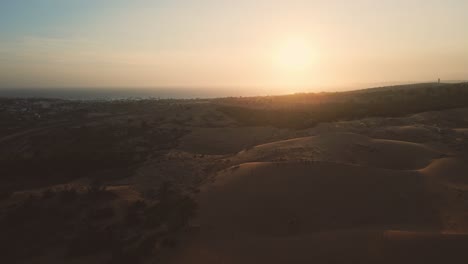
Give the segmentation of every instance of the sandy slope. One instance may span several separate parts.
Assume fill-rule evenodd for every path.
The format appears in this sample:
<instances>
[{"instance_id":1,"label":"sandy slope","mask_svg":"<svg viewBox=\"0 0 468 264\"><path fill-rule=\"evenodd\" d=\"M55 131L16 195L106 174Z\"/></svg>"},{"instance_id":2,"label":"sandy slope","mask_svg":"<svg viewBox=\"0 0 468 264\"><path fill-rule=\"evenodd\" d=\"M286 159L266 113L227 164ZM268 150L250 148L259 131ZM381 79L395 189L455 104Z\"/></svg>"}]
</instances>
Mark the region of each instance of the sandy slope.
<instances>
[{"instance_id":1,"label":"sandy slope","mask_svg":"<svg viewBox=\"0 0 468 264\"><path fill-rule=\"evenodd\" d=\"M370 132L370 137L375 138L388 139L405 141L422 143L427 142L438 140L440 136L435 128L428 126L406 125L401 126L392 126L382 127L374 129Z\"/></svg>"},{"instance_id":2,"label":"sandy slope","mask_svg":"<svg viewBox=\"0 0 468 264\"><path fill-rule=\"evenodd\" d=\"M468 186L468 160L461 158L445 158L434 161L427 167L420 171L425 175L433 177L441 181L452 184L465 187Z\"/></svg>"},{"instance_id":3,"label":"sandy slope","mask_svg":"<svg viewBox=\"0 0 468 264\"><path fill-rule=\"evenodd\" d=\"M281 264L286 263L332 263L337 264L356 263L365 264L386 263L390 264L399 263L415 264L424 263L438 264L443 263L464 263L468 255L466 248L468 244L468 235L450 235L435 233L416 233L385 231L347 230L334 232L316 233L308 235L283 238L261 238L255 237L206 240L188 243L185 252L177 252L178 256L174 258L172 263L189 263L200 264L223 263L231 264L244 263L252 264L263 263Z\"/></svg>"},{"instance_id":4,"label":"sandy slope","mask_svg":"<svg viewBox=\"0 0 468 264\"><path fill-rule=\"evenodd\" d=\"M460 129L468 126L467 109L456 109L440 112L421 113L407 117L382 119L377 118L321 124L306 131L307 136L261 144L224 158L232 167L219 172L213 184L205 185L197 197L200 207L194 230L173 253L170 263L374 263L465 263L468 258L468 164L466 157L466 129Z\"/></svg>"},{"instance_id":5,"label":"sandy slope","mask_svg":"<svg viewBox=\"0 0 468 264\"><path fill-rule=\"evenodd\" d=\"M458 156L460 157L455 157L445 158L433 161L429 166L421 170L420 173L426 177L428 184L432 190L433 196L437 198L437 205L440 216L441 224L443 225L443 229L455 232L460 232L464 233L468 232L468 173L467 175L468 165L466 157Z\"/></svg>"},{"instance_id":6,"label":"sandy slope","mask_svg":"<svg viewBox=\"0 0 468 264\"><path fill-rule=\"evenodd\" d=\"M468 128L456 128L458 129L453 129L458 133L462 135L467 136L468 136Z\"/></svg>"},{"instance_id":7,"label":"sandy slope","mask_svg":"<svg viewBox=\"0 0 468 264\"><path fill-rule=\"evenodd\" d=\"M459 259L468 255L461 245L468 245L468 237L464 235L455 236L440 233L439 215L432 201L426 182L426 176L415 171L396 171L320 162L298 163L268 163L249 163L221 172L214 184L206 187L199 196L200 212L196 222L200 227L175 253L171 263L411 263L418 260L427 263L437 263L443 259ZM391 230L409 230L403 232ZM409 249L416 254L409 254Z\"/></svg>"},{"instance_id":8,"label":"sandy slope","mask_svg":"<svg viewBox=\"0 0 468 264\"><path fill-rule=\"evenodd\" d=\"M375 139L352 133L332 133L319 136L308 137L276 142L268 144L257 146L251 149L240 153L231 160L236 163L241 163L259 161L277 161L300 160L326 161L347 164L354 164L373 167L400 170L406 170L419 169L428 165L432 160L441 156L442 154L422 144L409 142Z\"/></svg>"},{"instance_id":9,"label":"sandy slope","mask_svg":"<svg viewBox=\"0 0 468 264\"><path fill-rule=\"evenodd\" d=\"M320 230L366 226L406 227L415 225L437 227L437 222L425 191L424 178L415 172L402 172L330 163L295 163L249 163L222 173L211 187L200 195L200 204L202 221L214 226L257 234L280 235L288 235L292 232L303 234Z\"/></svg>"},{"instance_id":10,"label":"sandy slope","mask_svg":"<svg viewBox=\"0 0 468 264\"><path fill-rule=\"evenodd\" d=\"M297 137L302 132L293 131L286 129L281 129L270 127L226 127L224 128L193 128L191 132L182 138L180 142L179 149L183 151L187 151L192 153L216 155L217 154L229 154L236 153L246 148L265 143L272 142L284 139Z\"/></svg>"}]
</instances>

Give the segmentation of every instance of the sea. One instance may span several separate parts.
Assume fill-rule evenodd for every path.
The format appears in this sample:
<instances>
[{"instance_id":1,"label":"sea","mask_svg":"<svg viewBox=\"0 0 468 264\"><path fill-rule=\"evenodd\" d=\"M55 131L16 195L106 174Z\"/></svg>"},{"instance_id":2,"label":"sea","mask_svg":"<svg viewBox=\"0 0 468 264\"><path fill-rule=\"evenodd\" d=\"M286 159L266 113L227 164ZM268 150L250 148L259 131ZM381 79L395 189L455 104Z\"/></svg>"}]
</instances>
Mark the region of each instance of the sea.
<instances>
[{"instance_id":1,"label":"sea","mask_svg":"<svg viewBox=\"0 0 468 264\"><path fill-rule=\"evenodd\" d=\"M138 88L88 88L63 88L57 87L55 88L0 88L0 97L17 98L44 98L74 100L110 100L133 99L186 99L209 98L231 97L248 96L273 95L278 94L277 90L257 89L216 88Z\"/></svg>"}]
</instances>

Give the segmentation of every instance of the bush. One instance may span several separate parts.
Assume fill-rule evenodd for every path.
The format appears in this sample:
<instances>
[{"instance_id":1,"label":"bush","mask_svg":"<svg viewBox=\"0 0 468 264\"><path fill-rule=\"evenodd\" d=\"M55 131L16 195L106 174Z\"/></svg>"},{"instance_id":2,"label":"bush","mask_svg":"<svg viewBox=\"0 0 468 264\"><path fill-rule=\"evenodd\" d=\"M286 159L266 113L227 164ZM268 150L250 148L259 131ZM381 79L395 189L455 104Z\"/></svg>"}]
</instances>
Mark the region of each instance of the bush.
<instances>
[{"instance_id":1,"label":"bush","mask_svg":"<svg viewBox=\"0 0 468 264\"><path fill-rule=\"evenodd\" d=\"M174 239L167 237L163 239L161 245L164 247L169 248L173 248L177 246L177 241Z\"/></svg>"},{"instance_id":2,"label":"bush","mask_svg":"<svg viewBox=\"0 0 468 264\"><path fill-rule=\"evenodd\" d=\"M65 246L67 258L72 258L101 255L111 253L110 263L115 264L122 263L141 263L154 257L156 245L160 242L163 247L172 247L176 246L174 234L187 225L189 218L195 214L196 205L194 201L170 184L166 183L161 186L158 192L159 201L149 201L139 200L129 204L125 200L112 202L89 199L112 193L101 187L91 187L83 192L69 186L57 191L49 189L44 191L41 196L31 196L19 204L5 209L5 215L0 220L0 246L6 253L0 255L0 262L4 263L22 262L30 258L34 258L56 248ZM119 209L123 209L124 219L115 216Z\"/></svg>"},{"instance_id":3,"label":"bush","mask_svg":"<svg viewBox=\"0 0 468 264\"><path fill-rule=\"evenodd\" d=\"M9 198L10 198L13 193L14 192L6 191L0 191L0 202L1 200L5 200Z\"/></svg>"},{"instance_id":4,"label":"bush","mask_svg":"<svg viewBox=\"0 0 468 264\"><path fill-rule=\"evenodd\" d=\"M114 216L114 209L111 207L103 207L105 208L100 208L92 211L88 213L88 218L93 220L97 220L106 219L110 218Z\"/></svg>"},{"instance_id":5,"label":"bush","mask_svg":"<svg viewBox=\"0 0 468 264\"><path fill-rule=\"evenodd\" d=\"M190 197L183 194L178 190L169 182L164 182L161 186L158 193L159 202L147 208L144 213L145 225L149 227L158 227L164 224L167 226L170 231L177 231L184 227L188 222L190 218L194 216L197 208L195 201Z\"/></svg>"},{"instance_id":6,"label":"bush","mask_svg":"<svg viewBox=\"0 0 468 264\"><path fill-rule=\"evenodd\" d=\"M65 202L70 202L75 201L78 197L78 191L75 189L71 187L68 186L63 189L63 190L59 192L60 201Z\"/></svg>"},{"instance_id":7,"label":"bush","mask_svg":"<svg viewBox=\"0 0 468 264\"><path fill-rule=\"evenodd\" d=\"M102 185L100 184L102 183L95 181L97 182L95 182L86 188L86 193L89 198L96 199L111 199L116 198L116 195L112 192L107 190L106 186Z\"/></svg>"},{"instance_id":8,"label":"bush","mask_svg":"<svg viewBox=\"0 0 468 264\"><path fill-rule=\"evenodd\" d=\"M47 199L52 198L55 194L55 192L54 191L50 189L47 189L43 191L42 194L42 199Z\"/></svg>"},{"instance_id":9,"label":"bush","mask_svg":"<svg viewBox=\"0 0 468 264\"><path fill-rule=\"evenodd\" d=\"M101 230L93 227L89 227L88 229L83 232L78 233L69 243L68 252L68 257L80 257L92 255L100 253L104 251L109 251L114 248L121 246L121 241L111 229Z\"/></svg>"}]
</instances>

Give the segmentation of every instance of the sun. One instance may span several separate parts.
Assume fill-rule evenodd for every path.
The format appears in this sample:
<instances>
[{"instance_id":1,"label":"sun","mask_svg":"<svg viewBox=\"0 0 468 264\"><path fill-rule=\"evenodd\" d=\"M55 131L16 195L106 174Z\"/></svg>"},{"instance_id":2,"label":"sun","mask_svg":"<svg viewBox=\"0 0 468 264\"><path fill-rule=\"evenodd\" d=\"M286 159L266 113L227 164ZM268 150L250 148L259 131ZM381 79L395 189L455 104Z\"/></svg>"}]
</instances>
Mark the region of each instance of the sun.
<instances>
[{"instance_id":1,"label":"sun","mask_svg":"<svg viewBox=\"0 0 468 264\"><path fill-rule=\"evenodd\" d=\"M292 38L281 42L278 46L275 52L274 57L274 63L281 71L294 73L301 72L305 72L309 70L313 64L314 59L312 46L308 40L300 38Z\"/></svg>"},{"instance_id":2,"label":"sun","mask_svg":"<svg viewBox=\"0 0 468 264\"><path fill-rule=\"evenodd\" d=\"M318 57L317 48L309 38L302 37L295 37L293 38L283 38L275 42L275 45L271 53L272 63L272 70L271 81L275 86L282 87L286 93L294 92L298 89L302 89L312 83L317 75L318 69Z\"/></svg>"}]
</instances>

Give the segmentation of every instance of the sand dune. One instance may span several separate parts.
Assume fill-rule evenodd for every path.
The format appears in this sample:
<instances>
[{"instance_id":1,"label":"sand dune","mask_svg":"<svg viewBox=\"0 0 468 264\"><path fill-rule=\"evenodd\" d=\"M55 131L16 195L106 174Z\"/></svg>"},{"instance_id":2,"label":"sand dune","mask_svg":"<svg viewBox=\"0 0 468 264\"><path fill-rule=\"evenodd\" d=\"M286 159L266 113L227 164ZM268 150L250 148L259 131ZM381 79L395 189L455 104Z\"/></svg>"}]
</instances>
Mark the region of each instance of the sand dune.
<instances>
[{"instance_id":1,"label":"sand dune","mask_svg":"<svg viewBox=\"0 0 468 264\"><path fill-rule=\"evenodd\" d=\"M226 171L217 178L216 182L200 195L200 202L202 222L230 230L237 229L241 232L275 235L288 235L292 233L309 233L319 230L365 226L406 227L415 225L437 227L437 218L431 207L430 200L426 195L424 177L414 172L403 172L319 162L317 163L251 163Z\"/></svg>"},{"instance_id":2,"label":"sand dune","mask_svg":"<svg viewBox=\"0 0 468 264\"><path fill-rule=\"evenodd\" d=\"M244 263L315 263L365 263L361 260L369 259L367 260L377 261L382 253L381 247L382 241L382 236L379 232L359 231L344 231L342 232L331 232L317 233L299 236L267 238L248 236L214 239L193 242L193 241L187 243L186 250L182 252L178 252L172 263L187 263L202 264L227 263L231 264ZM379 263L377 262L367 262L370 263Z\"/></svg>"},{"instance_id":3,"label":"sand dune","mask_svg":"<svg viewBox=\"0 0 468 264\"><path fill-rule=\"evenodd\" d=\"M464 263L468 257L468 251L466 251L468 244L468 234L450 234L434 232L412 232L388 231L384 233L385 240L384 241L386 259L387 263Z\"/></svg>"},{"instance_id":4,"label":"sand dune","mask_svg":"<svg viewBox=\"0 0 468 264\"><path fill-rule=\"evenodd\" d=\"M201 215L204 222L214 221L213 225L222 225L224 229L238 229L242 232L262 233L273 235L288 235L292 232L302 234L319 230L364 226L406 227L414 225L436 227L438 222L426 193L424 177L415 172L395 171L329 163L292 163L251 163L226 171L217 177L216 182L200 195ZM232 224L232 228L226 227Z\"/></svg>"},{"instance_id":5,"label":"sand dune","mask_svg":"<svg viewBox=\"0 0 468 264\"><path fill-rule=\"evenodd\" d=\"M198 197L200 208L196 221L197 231L191 234L174 254L173 263L390 263L462 263L468 256L468 239L466 221L466 192L468 163L460 155L459 139L466 135L468 129L461 129L468 120L464 117L467 109L456 109L443 112L418 114L407 117L382 119L372 118L361 120L320 124L315 128L307 130L307 136L261 144L225 158L233 166L218 173L213 184L204 186Z\"/></svg>"},{"instance_id":6,"label":"sand dune","mask_svg":"<svg viewBox=\"0 0 468 264\"><path fill-rule=\"evenodd\" d=\"M357 230L346 230L342 231L315 233L310 235L282 238L267 238L249 237L207 240L187 244L187 250L179 253L172 263L188 263L203 264L226 263L230 264L245 263L269 263L273 264L292 263L334 263L338 264L353 263L371 264L378 263L406 263L410 264L421 263L464 263L468 255L466 248L468 244L468 235L464 234L452 235L416 232Z\"/></svg>"},{"instance_id":7,"label":"sand dune","mask_svg":"<svg viewBox=\"0 0 468 264\"><path fill-rule=\"evenodd\" d=\"M442 127L447 127L454 128L464 126L468 126L468 108L461 108L459 109L453 109L442 111L435 111L425 112L413 115L407 118L408 121L415 123L430 125L436 125Z\"/></svg>"},{"instance_id":8,"label":"sand dune","mask_svg":"<svg viewBox=\"0 0 468 264\"><path fill-rule=\"evenodd\" d=\"M468 185L468 173L467 175L468 167L468 160L461 158L444 158L435 161L421 171L425 175L430 176L442 181L453 184L460 185Z\"/></svg>"},{"instance_id":9,"label":"sand dune","mask_svg":"<svg viewBox=\"0 0 468 264\"><path fill-rule=\"evenodd\" d=\"M249 163L223 171L214 183L204 188L199 196L200 212L196 222L200 227L199 231L191 236L176 253L172 263L347 263L385 263L389 259L405 264L404 245L408 244L417 249L431 249L440 239L436 237L433 243L422 240L416 235L411 239L402 240L400 234L386 230L421 230L419 234L432 233L439 228L438 212L433 207L425 182L425 177L417 172L411 171L397 171L321 162L300 163L296 162L282 163ZM456 251L458 255L465 251ZM463 236L465 244L468 240Z\"/></svg>"},{"instance_id":10,"label":"sand dune","mask_svg":"<svg viewBox=\"0 0 468 264\"><path fill-rule=\"evenodd\" d=\"M407 125L402 126L395 126L383 127L375 129L370 132L371 137L375 138L397 140L422 143L437 140L440 136L434 127L425 126Z\"/></svg>"},{"instance_id":11,"label":"sand dune","mask_svg":"<svg viewBox=\"0 0 468 264\"><path fill-rule=\"evenodd\" d=\"M348 164L352 164L398 170L411 170L423 168L429 164L431 160L440 157L442 154L425 145L416 143L392 140L373 139L365 136L352 133L332 133L324 135L308 137L276 142L258 146L246 151L240 153L232 159L236 163L240 163L260 161L293 161L301 160L324 161Z\"/></svg>"},{"instance_id":12,"label":"sand dune","mask_svg":"<svg viewBox=\"0 0 468 264\"><path fill-rule=\"evenodd\" d=\"M467 136L468 136L468 128L458 128L453 130L456 130L454 131L462 135Z\"/></svg>"},{"instance_id":13,"label":"sand dune","mask_svg":"<svg viewBox=\"0 0 468 264\"><path fill-rule=\"evenodd\" d=\"M226 128L193 128L191 132L182 138L178 148L181 150L199 154L209 154L213 155L218 154L229 154L236 153L246 148L264 143L276 141L298 136L295 135L299 133L285 129L281 129L270 127L244 127L236 128L228 127Z\"/></svg>"}]
</instances>

